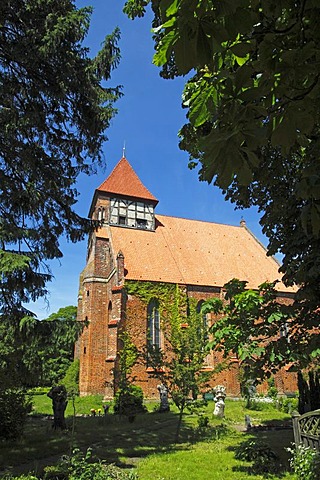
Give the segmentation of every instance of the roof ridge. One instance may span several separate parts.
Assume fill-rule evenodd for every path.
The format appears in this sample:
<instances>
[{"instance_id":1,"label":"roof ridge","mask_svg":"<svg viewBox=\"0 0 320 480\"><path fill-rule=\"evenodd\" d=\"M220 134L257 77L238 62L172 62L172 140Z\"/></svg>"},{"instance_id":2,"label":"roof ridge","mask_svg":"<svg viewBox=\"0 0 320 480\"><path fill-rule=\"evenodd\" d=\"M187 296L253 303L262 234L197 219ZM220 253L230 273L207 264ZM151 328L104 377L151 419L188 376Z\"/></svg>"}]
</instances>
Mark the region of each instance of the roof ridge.
<instances>
[{"instance_id":1,"label":"roof ridge","mask_svg":"<svg viewBox=\"0 0 320 480\"><path fill-rule=\"evenodd\" d=\"M160 214L158 213L154 216L156 217L160 217L158 216L169 218L173 218L190 221L204 223L209 224L207 223L212 224L230 227L239 228L245 228L240 225L233 225L226 223L216 222L208 220L194 219L183 217L177 217L179 216Z\"/></svg>"}]
</instances>

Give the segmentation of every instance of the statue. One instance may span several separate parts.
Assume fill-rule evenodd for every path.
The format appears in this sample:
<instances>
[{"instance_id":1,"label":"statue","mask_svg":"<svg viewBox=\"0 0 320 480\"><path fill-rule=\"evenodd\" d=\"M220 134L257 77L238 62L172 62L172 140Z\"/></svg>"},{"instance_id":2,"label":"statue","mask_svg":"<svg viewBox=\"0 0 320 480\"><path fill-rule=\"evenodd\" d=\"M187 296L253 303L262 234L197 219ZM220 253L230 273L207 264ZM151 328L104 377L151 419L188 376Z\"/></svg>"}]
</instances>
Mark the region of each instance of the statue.
<instances>
[{"instance_id":1,"label":"statue","mask_svg":"<svg viewBox=\"0 0 320 480\"><path fill-rule=\"evenodd\" d=\"M163 384L159 384L157 387L158 390L160 395L160 405L159 412L167 412L171 409L170 408L168 400L168 392L167 387Z\"/></svg>"},{"instance_id":2,"label":"statue","mask_svg":"<svg viewBox=\"0 0 320 480\"><path fill-rule=\"evenodd\" d=\"M63 430L67 429L64 415L68 403L67 398L67 393L66 388L62 385L58 386L55 386L51 388L47 395L48 397L52 399L52 403L54 416L53 428L55 429L59 428Z\"/></svg>"},{"instance_id":3,"label":"statue","mask_svg":"<svg viewBox=\"0 0 320 480\"><path fill-rule=\"evenodd\" d=\"M224 417L224 413L225 405L224 401L226 397L226 388L222 385L217 385L213 390L215 404L215 408L213 414L219 418L223 418Z\"/></svg>"}]
</instances>

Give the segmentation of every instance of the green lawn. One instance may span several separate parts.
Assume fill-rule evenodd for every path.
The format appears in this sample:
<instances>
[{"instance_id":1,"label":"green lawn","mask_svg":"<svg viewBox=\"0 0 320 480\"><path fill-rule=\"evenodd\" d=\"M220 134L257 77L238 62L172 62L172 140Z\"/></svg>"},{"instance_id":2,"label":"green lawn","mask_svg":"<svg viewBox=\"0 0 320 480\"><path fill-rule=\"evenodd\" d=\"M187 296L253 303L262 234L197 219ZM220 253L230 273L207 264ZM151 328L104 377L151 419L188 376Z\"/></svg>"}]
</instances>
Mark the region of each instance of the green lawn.
<instances>
[{"instance_id":1,"label":"green lawn","mask_svg":"<svg viewBox=\"0 0 320 480\"><path fill-rule=\"evenodd\" d=\"M154 404L148 404L148 413L136 416L134 423L129 423L127 417L120 417L112 414L93 417L90 412L93 407L97 412L102 406L102 398L98 396L77 399L76 404L77 417L75 421L75 433L72 437L72 405L68 405L67 416L68 432L62 433L51 429L51 401L44 395L36 395L34 399L34 408L22 438L15 442L0 443L0 471L8 470L14 473L41 472L43 466L56 463L60 456L77 447L84 451L91 446L94 454L110 463L135 469L140 480L193 480L202 479L225 480L264 479L266 475L252 475L252 463L236 460L235 453L241 444L250 438L257 438L270 446L278 455L284 467L282 476L274 476L269 478L295 479L295 477L287 472L287 454L284 448L293 442L292 430L272 430L247 433L244 429L244 416L249 414L253 424L270 424L275 425L291 418L270 405L263 405L262 410L246 410L242 401L226 401L225 420L220 420L212 416L214 405L211 401L203 412L209 419L209 427L199 430L197 415L188 413L184 416L179 444L174 441L177 422L177 413L173 410L165 414L153 413Z\"/></svg>"}]
</instances>

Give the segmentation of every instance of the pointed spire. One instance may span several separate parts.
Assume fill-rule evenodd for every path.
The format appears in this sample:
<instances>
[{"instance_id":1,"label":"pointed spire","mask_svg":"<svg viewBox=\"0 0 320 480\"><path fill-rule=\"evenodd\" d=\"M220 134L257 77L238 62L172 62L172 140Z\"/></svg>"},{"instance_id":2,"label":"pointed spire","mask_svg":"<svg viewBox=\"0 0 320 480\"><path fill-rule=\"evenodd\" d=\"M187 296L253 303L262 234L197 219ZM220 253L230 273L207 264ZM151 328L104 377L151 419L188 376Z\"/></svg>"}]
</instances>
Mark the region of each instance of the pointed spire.
<instances>
[{"instance_id":1,"label":"pointed spire","mask_svg":"<svg viewBox=\"0 0 320 480\"><path fill-rule=\"evenodd\" d=\"M123 150L122 154L122 158L125 158L126 156L125 152L126 150L125 140L124 142Z\"/></svg>"},{"instance_id":2,"label":"pointed spire","mask_svg":"<svg viewBox=\"0 0 320 480\"><path fill-rule=\"evenodd\" d=\"M156 204L159 202L143 184L125 157L122 157L109 176L98 188L97 190L126 197L131 197L139 199L152 201Z\"/></svg>"},{"instance_id":3,"label":"pointed spire","mask_svg":"<svg viewBox=\"0 0 320 480\"><path fill-rule=\"evenodd\" d=\"M242 227L246 227L246 222L244 218L242 217L241 216L240 225Z\"/></svg>"}]
</instances>

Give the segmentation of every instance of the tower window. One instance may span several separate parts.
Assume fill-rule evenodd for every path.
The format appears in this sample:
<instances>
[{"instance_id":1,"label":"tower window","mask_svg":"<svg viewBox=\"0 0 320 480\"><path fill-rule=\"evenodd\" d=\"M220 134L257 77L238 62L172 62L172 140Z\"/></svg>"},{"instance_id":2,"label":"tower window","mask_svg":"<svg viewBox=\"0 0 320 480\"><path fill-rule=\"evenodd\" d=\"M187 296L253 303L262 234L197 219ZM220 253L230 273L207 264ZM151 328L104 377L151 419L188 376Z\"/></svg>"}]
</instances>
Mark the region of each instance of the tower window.
<instances>
[{"instance_id":1,"label":"tower window","mask_svg":"<svg viewBox=\"0 0 320 480\"><path fill-rule=\"evenodd\" d=\"M144 229L148 228L147 227L147 220L145 219L137 219L137 228Z\"/></svg>"},{"instance_id":2,"label":"tower window","mask_svg":"<svg viewBox=\"0 0 320 480\"><path fill-rule=\"evenodd\" d=\"M112 198L110 201L110 210L108 218L111 225L118 225L132 228L154 230L155 223L154 214L154 206L150 203L132 201L128 199Z\"/></svg>"}]
</instances>

